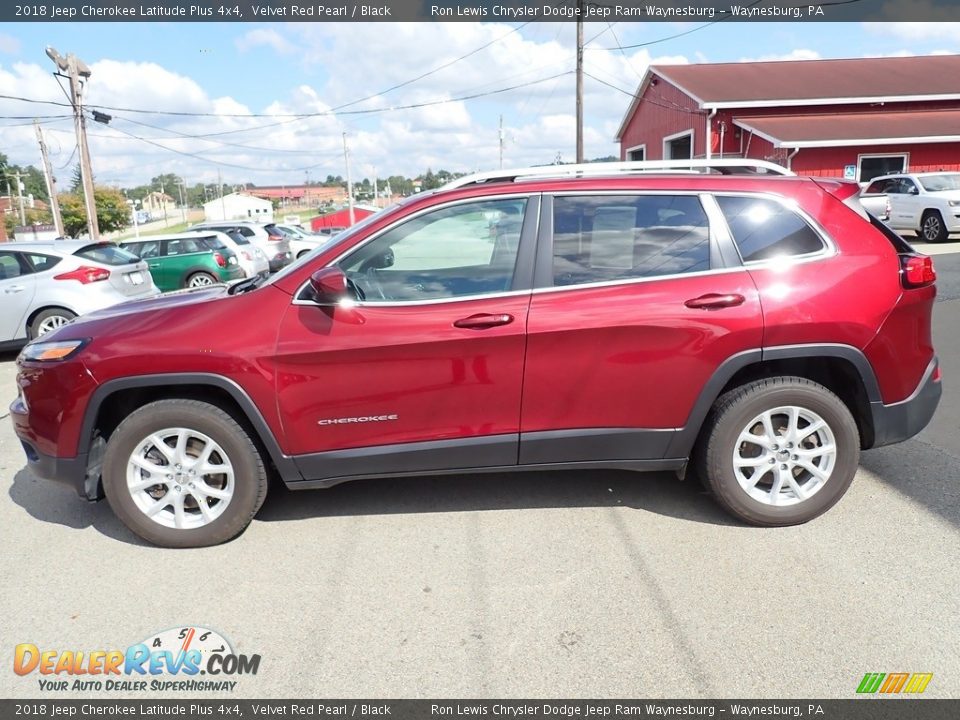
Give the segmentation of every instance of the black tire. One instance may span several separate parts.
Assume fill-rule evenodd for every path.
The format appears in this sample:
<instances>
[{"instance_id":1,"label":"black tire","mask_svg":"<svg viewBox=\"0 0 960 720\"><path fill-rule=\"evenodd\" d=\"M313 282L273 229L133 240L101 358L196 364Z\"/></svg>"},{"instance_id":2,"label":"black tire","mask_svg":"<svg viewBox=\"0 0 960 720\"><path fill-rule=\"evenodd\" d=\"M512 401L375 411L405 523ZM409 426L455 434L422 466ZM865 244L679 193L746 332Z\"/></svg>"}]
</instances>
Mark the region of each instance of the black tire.
<instances>
[{"instance_id":1,"label":"black tire","mask_svg":"<svg viewBox=\"0 0 960 720\"><path fill-rule=\"evenodd\" d=\"M948 232L942 216L940 212L936 210L926 210L922 216L920 229L918 235L928 242L934 243L945 242L948 238Z\"/></svg>"},{"instance_id":2,"label":"black tire","mask_svg":"<svg viewBox=\"0 0 960 720\"><path fill-rule=\"evenodd\" d=\"M68 322L77 317L76 314L63 308L48 308L37 314L32 320L28 328L29 334L31 340L35 339L55 328L48 327L53 320L54 324L59 319Z\"/></svg>"},{"instance_id":3,"label":"black tire","mask_svg":"<svg viewBox=\"0 0 960 720\"><path fill-rule=\"evenodd\" d=\"M213 285L220 282L216 277L209 273L203 272L197 272L192 274L186 279L184 287L186 288L197 287L205 287Z\"/></svg>"},{"instance_id":4,"label":"black tire","mask_svg":"<svg viewBox=\"0 0 960 720\"><path fill-rule=\"evenodd\" d=\"M184 399L169 399L150 403L136 410L120 423L108 440L102 466L103 488L108 501L115 514L135 534L156 545L174 548L203 547L223 543L237 536L247 527L265 499L268 486L268 480L263 461L255 443L244 429L225 411L207 403ZM219 445L233 469L233 494L219 516L201 527L185 528L167 527L152 519L138 506L127 486L127 469L130 458L151 435L168 428L182 428L205 435ZM176 488L160 478L156 486L165 486L168 493ZM194 519L201 510L197 507L191 509Z\"/></svg>"},{"instance_id":5,"label":"black tire","mask_svg":"<svg viewBox=\"0 0 960 720\"><path fill-rule=\"evenodd\" d=\"M860 438L856 423L850 411L840 398L823 386L804 378L794 377L774 377L753 382L730 391L719 398L708 418L693 458L695 471L721 505L738 518L752 525L771 527L802 524L822 514L839 501L852 481L859 464ZM767 504L751 496L739 483L734 468L734 453L752 445L737 445L740 435L752 421L763 413L784 406L791 406L815 413L826 423L833 436L836 449L834 464L827 480L809 497L794 504L780 505ZM805 482L804 470L798 469L800 485ZM750 472L759 472L764 465Z\"/></svg>"}]
</instances>

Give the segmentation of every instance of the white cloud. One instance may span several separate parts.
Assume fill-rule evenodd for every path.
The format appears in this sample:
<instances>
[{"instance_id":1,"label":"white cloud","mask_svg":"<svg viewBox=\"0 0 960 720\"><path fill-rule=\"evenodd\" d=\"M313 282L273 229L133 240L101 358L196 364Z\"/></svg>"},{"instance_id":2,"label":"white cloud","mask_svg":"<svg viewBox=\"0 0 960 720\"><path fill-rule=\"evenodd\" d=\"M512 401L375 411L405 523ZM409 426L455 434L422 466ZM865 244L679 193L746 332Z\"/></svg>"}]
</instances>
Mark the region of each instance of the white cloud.
<instances>
[{"instance_id":1,"label":"white cloud","mask_svg":"<svg viewBox=\"0 0 960 720\"><path fill-rule=\"evenodd\" d=\"M913 42L938 41L956 41L960 32L960 22L949 22L956 17L956 7L939 7L923 1L910 4L910 13L915 16L922 15L927 18L928 22L863 22L863 27L869 34L890 36ZM892 18L903 16L904 6L898 3L885 5L881 11L881 16Z\"/></svg>"},{"instance_id":2,"label":"white cloud","mask_svg":"<svg viewBox=\"0 0 960 720\"><path fill-rule=\"evenodd\" d=\"M19 53L21 49L21 43L19 39L5 33L0 33L0 53L15 55Z\"/></svg>"},{"instance_id":3,"label":"white cloud","mask_svg":"<svg viewBox=\"0 0 960 720\"><path fill-rule=\"evenodd\" d=\"M270 47L279 54L286 55L293 53L296 49L292 43L278 32L272 29L264 28L257 28L246 33L235 40L235 44L238 50L244 52L252 48L263 46Z\"/></svg>"},{"instance_id":4,"label":"white cloud","mask_svg":"<svg viewBox=\"0 0 960 720\"><path fill-rule=\"evenodd\" d=\"M814 60L821 59L820 53L811 49L795 49L787 53L766 55L758 57L746 58L741 58L738 62L761 62L784 61L791 61Z\"/></svg>"}]
</instances>

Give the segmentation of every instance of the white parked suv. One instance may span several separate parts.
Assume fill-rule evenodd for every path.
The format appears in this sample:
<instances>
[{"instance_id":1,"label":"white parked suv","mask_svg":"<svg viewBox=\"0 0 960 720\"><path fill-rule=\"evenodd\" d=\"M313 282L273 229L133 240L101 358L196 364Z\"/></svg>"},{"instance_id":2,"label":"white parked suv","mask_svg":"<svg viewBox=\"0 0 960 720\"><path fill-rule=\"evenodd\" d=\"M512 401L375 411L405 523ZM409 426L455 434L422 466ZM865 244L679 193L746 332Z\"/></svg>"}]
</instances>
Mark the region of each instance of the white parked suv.
<instances>
[{"instance_id":1,"label":"white parked suv","mask_svg":"<svg viewBox=\"0 0 960 720\"><path fill-rule=\"evenodd\" d=\"M244 221L212 221L197 224L188 228L189 232L208 230L215 230L228 233L234 229L247 238L261 249L267 257L270 272L274 272L288 265L293 259L288 238L280 234L268 232L261 223Z\"/></svg>"},{"instance_id":2,"label":"white parked suv","mask_svg":"<svg viewBox=\"0 0 960 720\"><path fill-rule=\"evenodd\" d=\"M950 233L960 233L960 172L925 172L892 174L874 178L860 196L862 206L896 230L914 231L927 242L944 242Z\"/></svg>"}]
</instances>

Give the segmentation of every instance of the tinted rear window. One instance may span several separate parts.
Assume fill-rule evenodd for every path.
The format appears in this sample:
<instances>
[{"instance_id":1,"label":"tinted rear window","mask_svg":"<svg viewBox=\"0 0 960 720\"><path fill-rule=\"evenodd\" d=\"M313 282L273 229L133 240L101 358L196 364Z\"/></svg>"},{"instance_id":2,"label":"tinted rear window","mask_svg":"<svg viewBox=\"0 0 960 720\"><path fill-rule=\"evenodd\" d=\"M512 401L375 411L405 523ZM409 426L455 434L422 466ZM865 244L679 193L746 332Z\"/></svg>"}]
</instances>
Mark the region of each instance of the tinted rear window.
<instances>
[{"instance_id":1,"label":"tinted rear window","mask_svg":"<svg viewBox=\"0 0 960 720\"><path fill-rule=\"evenodd\" d=\"M755 262L783 256L798 256L821 251L824 246L822 239L799 215L777 202L763 198L718 196L717 201L724 215L744 262Z\"/></svg>"},{"instance_id":2,"label":"tinted rear window","mask_svg":"<svg viewBox=\"0 0 960 720\"><path fill-rule=\"evenodd\" d=\"M124 249L117 246L111 243L102 243L85 246L73 254L78 257L111 266L120 266L139 262L140 258Z\"/></svg>"},{"instance_id":3,"label":"tinted rear window","mask_svg":"<svg viewBox=\"0 0 960 720\"><path fill-rule=\"evenodd\" d=\"M208 248L216 250L223 249L227 247L218 236L208 236L200 238L201 243Z\"/></svg>"},{"instance_id":4,"label":"tinted rear window","mask_svg":"<svg viewBox=\"0 0 960 720\"><path fill-rule=\"evenodd\" d=\"M237 229L231 229L226 231L226 233L236 244L241 245L249 245L250 241Z\"/></svg>"}]
</instances>

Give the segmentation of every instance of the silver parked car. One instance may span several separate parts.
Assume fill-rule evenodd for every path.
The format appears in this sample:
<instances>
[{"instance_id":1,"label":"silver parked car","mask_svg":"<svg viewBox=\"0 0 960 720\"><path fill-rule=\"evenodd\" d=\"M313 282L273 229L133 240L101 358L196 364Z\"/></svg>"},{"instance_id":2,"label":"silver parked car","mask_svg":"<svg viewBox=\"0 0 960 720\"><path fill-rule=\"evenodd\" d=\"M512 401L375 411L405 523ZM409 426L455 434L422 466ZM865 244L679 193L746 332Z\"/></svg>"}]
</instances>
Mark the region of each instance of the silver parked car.
<instances>
[{"instance_id":1,"label":"silver parked car","mask_svg":"<svg viewBox=\"0 0 960 720\"><path fill-rule=\"evenodd\" d=\"M260 247L267 257L270 271L274 272L289 264L293 258L291 252L289 240L282 234L268 232L261 223L244 221L211 221L197 224L188 228L189 233L201 230L216 230L222 232L228 232L235 229L253 243Z\"/></svg>"},{"instance_id":2,"label":"silver parked car","mask_svg":"<svg viewBox=\"0 0 960 720\"><path fill-rule=\"evenodd\" d=\"M13 346L40 336L65 324L77 316L117 304L126 300L144 298L159 294L145 262L110 242L92 243L88 240L60 240L49 242L13 242L0 245L0 346Z\"/></svg>"}]
</instances>

